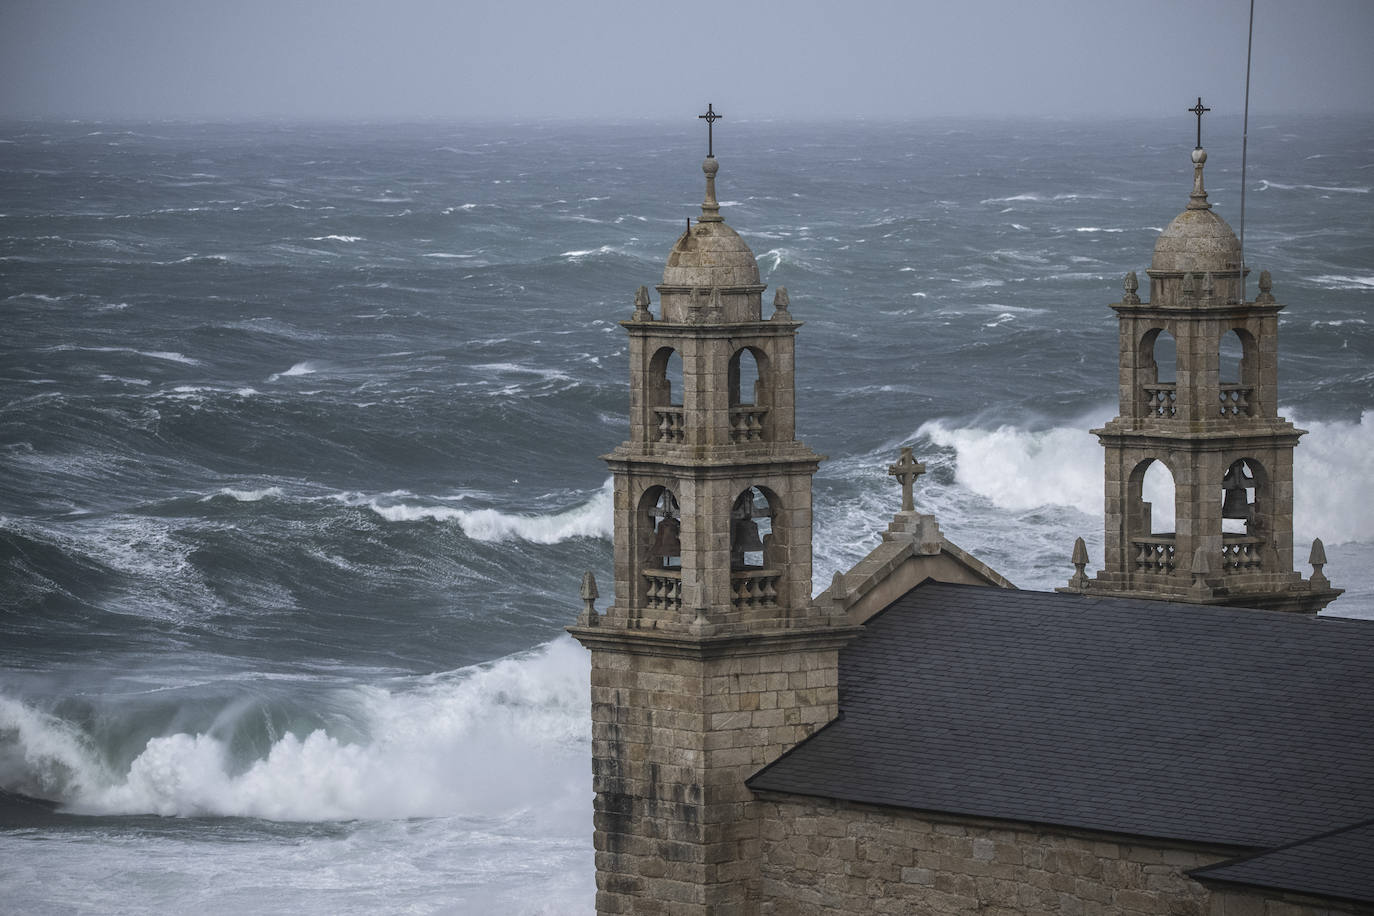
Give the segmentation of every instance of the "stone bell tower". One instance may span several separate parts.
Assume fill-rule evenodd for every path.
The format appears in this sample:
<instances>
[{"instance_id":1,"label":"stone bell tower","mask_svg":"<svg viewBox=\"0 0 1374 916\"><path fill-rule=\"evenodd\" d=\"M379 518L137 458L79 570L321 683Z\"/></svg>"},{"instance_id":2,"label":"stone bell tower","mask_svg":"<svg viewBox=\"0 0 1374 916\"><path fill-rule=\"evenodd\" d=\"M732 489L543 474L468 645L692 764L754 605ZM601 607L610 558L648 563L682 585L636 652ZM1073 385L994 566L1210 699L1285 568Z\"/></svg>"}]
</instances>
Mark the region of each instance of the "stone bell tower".
<instances>
[{"instance_id":1,"label":"stone bell tower","mask_svg":"<svg viewBox=\"0 0 1374 916\"><path fill-rule=\"evenodd\" d=\"M1149 301L1140 300L1135 272L1126 275L1123 300L1112 305L1118 317L1120 415L1095 432L1105 450L1105 567L1090 581L1082 571L1088 560L1080 538L1074 552L1075 575L1066 590L1315 613L1340 594L1323 576L1324 553L1319 539L1312 547L1313 576L1305 581L1293 568L1293 454L1303 432L1277 414L1277 335L1279 310L1268 272L1261 272L1257 299L1246 302L1241 248L1231 227L1211 209L1202 180L1207 155L1200 142L1201 104L1198 100L1199 144L1192 152L1194 179L1189 204L1158 237L1149 270ZM1146 474L1157 462L1174 484L1173 530L1161 530L1143 493Z\"/></svg>"},{"instance_id":2,"label":"stone bell tower","mask_svg":"<svg viewBox=\"0 0 1374 916\"><path fill-rule=\"evenodd\" d=\"M762 317L762 284L753 252L720 215L714 187L720 164L710 153L703 164L706 189L700 217L676 241L666 263L656 316L646 287L639 289L628 321L631 438L605 457L614 475L614 603L599 615L590 602L571 633L592 651L592 706L598 913L752 913L758 882L759 822L746 778L837 715L838 648L856 632L832 606L812 603L812 478L822 458L794 438L794 352L797 329L784 288L777 291L772 316ZM708 108L708 126L720 116Z\"/></svg>"}]
</instances>

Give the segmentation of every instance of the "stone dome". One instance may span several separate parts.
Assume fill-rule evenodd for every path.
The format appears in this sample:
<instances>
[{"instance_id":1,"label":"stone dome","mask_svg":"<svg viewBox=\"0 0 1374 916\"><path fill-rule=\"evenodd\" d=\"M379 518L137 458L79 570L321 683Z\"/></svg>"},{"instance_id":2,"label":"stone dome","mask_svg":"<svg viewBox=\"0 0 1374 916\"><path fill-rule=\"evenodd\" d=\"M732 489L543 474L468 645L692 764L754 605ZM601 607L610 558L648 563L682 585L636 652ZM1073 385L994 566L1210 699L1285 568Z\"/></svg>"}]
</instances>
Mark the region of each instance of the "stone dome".
<instances>
[{"instance_id":1,"label":"stone dome","mask_svg":"<svg viewBox=\"0 0 1374 916\"><path fill-rule=\"evenodd\" d=\"M1239 270L1241 262L1241 249L1239 241L1229 224L1212 210L1203 187L1202 173L1207 154L1200 148L1193 151L1195 177L1193 191L1187 208L1174 219L1157 239L1151 265L1152 270L1173 272L1216 273Z\"/></svg>"},{"instance_id":2,"label":"stone dome","mask_svg":"<svg viewBox=\"0 0 1374 916\"><path fill-rule=\"evenodd\" d=\"M740 287L760 284L760 274L754 254L738 233L723 222L700 221L678 239L668 258L663 275L663 285L678 287Z\"/></svg>"},{"instance_id":3,"label":"stone dome","mask_svg":"<svg viewBox=\"0 0 1374 916\"><path fill-rule=\"evenodd\" d=\"M668 287L721 288L755 286L760 284L760 274L754 253L740 236L721 219L715 195L714 179L719 166L714 157L708 157L702 165L706 178L706 197L702 205L702 216L677 241L668 257L663 276L663 285Z\"/></svg>"}]
</instances>

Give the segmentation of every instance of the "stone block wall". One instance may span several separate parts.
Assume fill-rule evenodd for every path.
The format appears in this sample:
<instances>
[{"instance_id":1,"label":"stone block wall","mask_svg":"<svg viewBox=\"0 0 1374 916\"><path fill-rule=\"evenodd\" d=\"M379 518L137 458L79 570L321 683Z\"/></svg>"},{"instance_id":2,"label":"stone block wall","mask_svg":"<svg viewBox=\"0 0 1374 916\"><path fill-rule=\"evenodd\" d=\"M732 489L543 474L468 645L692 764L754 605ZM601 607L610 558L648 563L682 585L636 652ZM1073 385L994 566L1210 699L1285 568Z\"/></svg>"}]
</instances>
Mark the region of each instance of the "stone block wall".
<instances>
[{"instance_id":1,"label":"stone block wall","mask_svg":"<svg viewBox=\"0 0 1374 916\"><path fill-rule=\"evenodd\" d=\"M768 793L761 797L762 851L760 913L769 916L812 914L983 914L989 916L1032 914L1155 916L1232 916L1231 912L1210 910L1210 891L1185 872L1231 857L1228 850L1178 849L1113 838L969 819L939 819L901 810Z\"/></svg>"},{"instance_id":2,"label":"stone block wall","mask_svg":"<svg viewBox=\"0 0 1374 916\"><path fill-rule=\"evenodd\" d=\"M573 634L592 648L592 718L598 913L676 916L729 916L754 912L761 856L758 804L743 783L747 777L831 720L837 713L838 648L855 632L844 627L756 635L747 639L684 641L604 625L573 629Z\"/></svg>"}]
</instances>

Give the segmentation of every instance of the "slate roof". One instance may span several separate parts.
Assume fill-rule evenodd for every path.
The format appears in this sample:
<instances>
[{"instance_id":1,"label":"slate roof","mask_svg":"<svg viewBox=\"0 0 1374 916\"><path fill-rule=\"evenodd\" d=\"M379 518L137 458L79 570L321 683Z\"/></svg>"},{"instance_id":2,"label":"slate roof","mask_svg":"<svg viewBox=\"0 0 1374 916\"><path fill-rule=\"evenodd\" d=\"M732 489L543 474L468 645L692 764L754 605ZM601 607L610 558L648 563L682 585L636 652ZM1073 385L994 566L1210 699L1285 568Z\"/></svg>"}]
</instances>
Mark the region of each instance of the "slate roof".
<instances>
[{"instance_id":1,"label":"slate roof","mask_svg":"<svg viewBox=\"0 0 1374 916\"><path fill-rule=\"evenodd\" d=\"M1274 847L1374 817L1374 623L1330 617L925 582L865 624L865 632L840 654L841 717L748 780L751 788L923 810L1248 848Z\"/></svg>"},{"instance_id":2,"label":"slate roof","mask_svg":"<svg viewBox=\"0 0 1374 916\"><path fill-rule=\"evenodd\" d=\"M1256 887L1282 890L1367 903L1374 903L1374 821L1370 820L1344 829L1246 858L1191 871L1193 877Z\"/></svg>"}]
</instances>

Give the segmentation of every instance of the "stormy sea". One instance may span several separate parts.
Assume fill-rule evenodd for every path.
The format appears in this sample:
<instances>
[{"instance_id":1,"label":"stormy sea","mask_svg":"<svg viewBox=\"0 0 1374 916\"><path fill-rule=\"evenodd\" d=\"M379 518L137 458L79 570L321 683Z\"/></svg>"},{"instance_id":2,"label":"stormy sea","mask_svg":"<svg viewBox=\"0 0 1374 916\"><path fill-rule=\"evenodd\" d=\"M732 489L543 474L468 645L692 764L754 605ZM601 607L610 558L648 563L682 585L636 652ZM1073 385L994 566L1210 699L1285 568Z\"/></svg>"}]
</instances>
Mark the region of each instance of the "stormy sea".
<instances>
[{"instance_id":1,"label":"stormy sea","mask_svg":"<svg viewBox=\"0 0 1374 916\"><path fill-rule=\"evenodd\" d=\"M658 283L667 253L702 199L703 130L690 116L677 123L360 124L0 122L0 904L11 913L590 913L593 901L587 656L561 629L577 615L580 576L590 568L609 593L611 500L604 454L627 436L628 372L624 330L637 286ZM1155 237L1189 199L1194 118L1162 120L803 124L726 120L715 126L722 213L755 250L765 283L787 287L798 320L798 436L828 457L816 478L816 589L872 548L901 496L885 469L907 443L930 469L916 487L917 508L936 513L947 536L1026 589L1064 584L1074 537L1085 535L1095 569L1102 555L1102 449L1087 431L1116 414L1116 319L1123 274L1147 268ZM1308 432L1296 453L1296 556L1303 575L1312 537L1324 539L1331 582L1348 590L1327 613L1374 618L1374 125L1342 118L1255 118L1250 122L1245 239L1252 297L1259 269L1271 270L1280 302L1280 411ZM1241 124L1218 116L1204 124L1210 200L1239 229Z\"/></svg>"}]
</instances>

